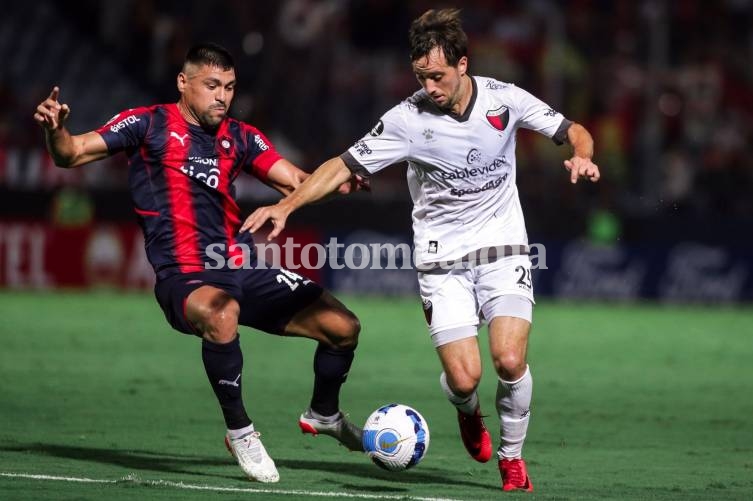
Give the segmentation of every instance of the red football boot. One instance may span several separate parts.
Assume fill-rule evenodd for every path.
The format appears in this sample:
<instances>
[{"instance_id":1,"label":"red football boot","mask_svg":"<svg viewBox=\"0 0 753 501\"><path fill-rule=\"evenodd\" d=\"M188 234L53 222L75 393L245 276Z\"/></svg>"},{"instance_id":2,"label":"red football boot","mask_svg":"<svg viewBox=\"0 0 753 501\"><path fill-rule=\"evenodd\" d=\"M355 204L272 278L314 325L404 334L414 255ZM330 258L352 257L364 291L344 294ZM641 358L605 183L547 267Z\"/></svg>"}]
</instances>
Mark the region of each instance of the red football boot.
<instances>
[{"instance_id":1,"label":"red football boot","mask_svg":"<svg viewBox=\"0 0 753 501\"><path fill-rule=\"evenodd\" d=\"M520 490L529 492L533 492L533 486L527 471L526 465L524 460L520 458L504 459L499 460L499 468L502 479L502 487L503 491L507 491Z\"/></svg>"},{"instance_id":2,"label":"red football boot","mask_svg":"<svg viewBox=\"0 0 753 501\"><path fill-rule=\"evenodd\" d=\"M492 450L491 437L487 429L484 424L480 411L477 409L474 415L469 415L458 411L458 421L462 440L465 447L469 454L477 461L482 463L487 462L491 458Z\"/></svg>"}]
</instances>

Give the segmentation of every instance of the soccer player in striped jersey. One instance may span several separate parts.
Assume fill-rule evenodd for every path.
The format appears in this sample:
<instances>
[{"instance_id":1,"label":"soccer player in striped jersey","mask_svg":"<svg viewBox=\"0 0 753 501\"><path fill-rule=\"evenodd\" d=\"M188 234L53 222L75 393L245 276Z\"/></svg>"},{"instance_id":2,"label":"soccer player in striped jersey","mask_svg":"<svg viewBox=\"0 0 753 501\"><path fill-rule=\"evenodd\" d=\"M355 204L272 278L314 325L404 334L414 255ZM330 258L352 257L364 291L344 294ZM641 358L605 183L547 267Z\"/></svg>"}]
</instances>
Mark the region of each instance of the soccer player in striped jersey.
<instances>
[{"instance_id":1,"label":"soccer player in striped jersey","mask_svg":"<svg viewBox=\"0 0 753 501\"><path fill-rule=\"evenodd\" d=\"M581 177L597 182L601 174L593 161L593 140L585 127L570 121L534 96L512 84L469 74L467 40L456 9L429 10L412 23L410 37L412 68L422 89L384 114L373 129L340 156L325 162L291 195L274 206L260 208L248 217L241 230L257 231L268 219L274 224L270 239L283 228L289 213L336 190L337 186L355 173L369 175L393 164L407 162L407 181L413 201L414 252L422 301L430 334L442 365L440 384L451 403L456 407L462 441L472 458L484 463L492 456L491 437L483 421L477 390L482 371L477 336L479 325L488 322L490 352L498 377L495 404L500 421L500 443L496 453L504 491L534 489L521 454L530 415L532 380L526 357L534 301L527 235L516 185L515 134L520 127L533 130L560 144L567 142L574 148L571 158L563 162L573 184Z\"/></svg>"},{"instance_id":2,"label":"soccer player in striped jersey","mask_svg":"<svg viewBox=\"0 0 753 501\"><path fill-rule=\"evenodd\" d=\"M300 416L299 425L304 433L332 435L350 450L362 450L360 429L348 421L339 409L339 393L352 363L360 329L359 320L342 303L315 283L287 270L257 266L251 235L239 232L241 212L234 198L233 181L245 171L288 196L308 175L280 155L267 137L253 126L227 116L236 85L233 59L227 50L214 44L200 44L190 49L177 79L179 102L131 109L118 114L97 130L72 136L64 125L71 108L60 103L58 87L38 106L34 118L43 129L48 150L58 167L73 168L123 151L128 156L130 189L133 207L145 237L146 254L156 274L155 295L168 321L175 330L202 337L202 358L206 373L221 407L227 429L225 444L251 480L275 483L280 477L244 407L241 389L243 360L237 329L239 324L275 334L307 337L319 342L314 357L314 389L309 408ZM365 186L351 176L338 190L343 193Z\"/></svg>"}]
</instances>

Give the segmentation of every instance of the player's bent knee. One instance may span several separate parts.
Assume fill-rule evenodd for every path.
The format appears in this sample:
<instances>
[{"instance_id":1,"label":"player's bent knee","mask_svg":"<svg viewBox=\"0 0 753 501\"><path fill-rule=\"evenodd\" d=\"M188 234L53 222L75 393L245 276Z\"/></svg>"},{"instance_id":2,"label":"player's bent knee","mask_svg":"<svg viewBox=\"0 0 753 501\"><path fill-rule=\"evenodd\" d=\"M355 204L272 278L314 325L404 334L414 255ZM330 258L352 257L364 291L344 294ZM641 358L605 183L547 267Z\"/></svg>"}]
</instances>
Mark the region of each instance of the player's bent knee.
<instances>
[{"instance_id":1,"label":"player's bent knee","mask_svg":"<svg viewBox=\"0 0 753 501\"><path fill-rule=\"evenodd\" d=\"M455 371L446 374L446 378L448 385L457 396L467 396L473 393L476 389L480 381L480 374L475 374L464 371Z\"/></svg>"},{"instance_id":2,"label":"player's bent knee","mask_svg":"<svg viewBox=\"0 0 753 501\"><path fill-rule=\"evenodd\" d=\"M212 292L190 297L187 306L186 315L188 319L202 335L206 339L213 342L222 344L232 341L236 335L240 308L236 300L226 293L219 291Z\"/></svg>"},{"instance_id":3,"label":"player's bent knee","mask_svg":"<svg viewBox=\"0 0 753 501\"><path fill-rule=\"evenodd\" d=\"M449 384L454 393L459 396L467 396L472 394L476 389L478 385L478 381L471 378L459 379L455 384Z\"/></svg>"},{"instance_id":4,"label":"player's bent knee","mask_svg":"<svg viewBox=\"0 0 753 501\"><path fill-rule=\"evenodd\" d=\"M327 326L325 328L327 339L333 347L340 349L355 349L357 345L361 327L360 321L353 313L346 309L338 309L333 311Z\"/></svg>"},{"instance_id":5,"label":"player's bent knee","mask_svg":"<svg viewBox=\"0 0 753 501\"><path fill-rule=\"evenodd\" d=\"M357 342L361 329L361 325L360 320L351 312L346 309L343 313L344 316L343 320L345 324L344 330L346 333L348 338L352 339L355 342Z\"/></svg>"}]
</instances>

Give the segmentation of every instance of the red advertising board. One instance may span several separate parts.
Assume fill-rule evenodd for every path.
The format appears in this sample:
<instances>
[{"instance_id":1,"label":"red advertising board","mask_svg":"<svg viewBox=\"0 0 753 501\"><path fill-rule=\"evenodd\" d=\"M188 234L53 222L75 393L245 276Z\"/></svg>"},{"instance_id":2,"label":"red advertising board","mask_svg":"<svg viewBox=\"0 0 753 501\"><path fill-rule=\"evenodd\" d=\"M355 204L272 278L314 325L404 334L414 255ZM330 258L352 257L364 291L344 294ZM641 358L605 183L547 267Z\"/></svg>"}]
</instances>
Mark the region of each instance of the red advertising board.
<instances>
[{"instance_id":1,"label":"red advertising board","mask_svg":"<svg viewBox=\"0 0 753 501\"><path fill-rule=\"evenodd\" d=\"M19 289L46 289L70 287L80 288L109 286L126 289L152 289L154 282L154 273L146 258L141 231L135 224L112 224L98 223L90 226L78 228L55 227L45 223L20 222L0 222L0 287ZM288 238L297 245L291 247L289 257L295 267L300 263L301 248L310 243L320 243L319 232L308 230L287 232L277 239L283 243ZM321 270L300 268L296 271L316 281L321 281ZM258 235L257 241L265 241L265 235Z\"/></svg>"}]
</instances>

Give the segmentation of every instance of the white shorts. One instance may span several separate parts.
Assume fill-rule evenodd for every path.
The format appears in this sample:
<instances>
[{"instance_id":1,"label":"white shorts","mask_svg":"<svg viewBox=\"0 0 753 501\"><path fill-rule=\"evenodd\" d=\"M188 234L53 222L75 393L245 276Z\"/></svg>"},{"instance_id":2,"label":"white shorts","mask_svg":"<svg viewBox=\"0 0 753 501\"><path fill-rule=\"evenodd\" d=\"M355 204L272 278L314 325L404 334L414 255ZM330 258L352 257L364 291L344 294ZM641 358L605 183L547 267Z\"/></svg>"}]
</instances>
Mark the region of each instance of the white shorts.
<instances>
[{"instance_id":1,"label":"white shorts","mask_svg":"<svg viewBox=\"0 0 753 501\"><path fill-rule=\"evenodd\" d=\"M460 269L438 269L418 273L418 278L425 316L433 342L435 347L460 339L477 335L478 327L498 316L508 316L522 318L531 322L534 301L531 277L531 263L528 255L514 255L501 258L485 264L468 264Z\"/></svg>"}]
</instances>

